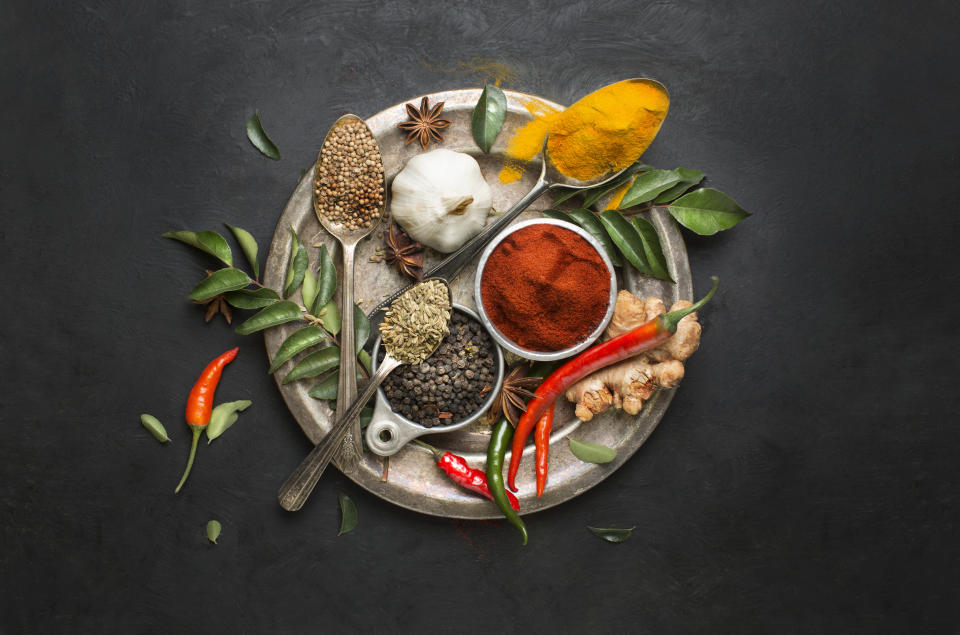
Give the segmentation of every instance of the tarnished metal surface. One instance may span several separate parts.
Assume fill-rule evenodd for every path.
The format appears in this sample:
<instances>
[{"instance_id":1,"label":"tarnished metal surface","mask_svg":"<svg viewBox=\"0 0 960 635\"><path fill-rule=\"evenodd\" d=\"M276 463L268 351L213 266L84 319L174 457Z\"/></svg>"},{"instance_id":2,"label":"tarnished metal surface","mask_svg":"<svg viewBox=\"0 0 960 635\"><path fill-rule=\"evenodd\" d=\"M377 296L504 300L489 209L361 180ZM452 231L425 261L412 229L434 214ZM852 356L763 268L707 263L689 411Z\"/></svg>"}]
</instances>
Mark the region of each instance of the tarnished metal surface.
<instances>
[{"instance_id":1,"label":"tarnished metal surface","mask_svg":"<svg viewBox=\"0 0 960 635\"><path fill-rule=\"evenodd\" d=\"M548 508L577 496L604 479L626 461L647 440L672 399L674 390L657 392L637 417L609 412L583 425L573 415L572 403L558 402L550 456L550 478L542 499L535 497L532 446L528 447L517 481L523 514ZM431 453L410 444L391 457L388 482L380 482L384 459L366 452L357 472L349 477L369 491L400 506L423 513L456 518L500 518L496 505L452 484L434 465ZM443 147L470 153L477 159L493 193L494 208L507 209L530 189L538 177L530 169L519 182L504 184L498 180L505 144L517 128L531 118L523 105L533 100L561 109L560 105L518 92L506 91L509 108L507 121L490 155L481 154L471 138L470 117L481 90L474 89L441 92L428 95L431 102L445 101L444 116L453 123L444 133ZM312 264L316 261L316 244L325 243L329 249L337 250L334 239L322 231L312 208L312 171L305 175L289 200L278 223L265 266L265 284L274 288L281 288L289 256L289 226L293 226L300 236L306 237ZM645 277L628 268L619 285L639 295L662 297L668 306L678 299L691 299L693 290L686 251L678 227L667 213L657 209L649 216L660 235L664 254L676 284ZM388 265L368 261L382 241L376 234L358 244L356 281L357 301L368 310L406 281ZM395 125L407 117L402 102L365 120L380 144L388 184L409 158L421 152L418 144L403 146L405 136ZM308 397L309 381L282 386L283 372L274 375L284 400L306 435L315 443L329 430L332 413L324 402ZM430 443L466 457L473 467L483 467L490 430L477 423L460 430L434 436ZM571 454L567 444L559 442L566 436L614 447L618 452L616 460L603 465L583 463ZM464 270L452 285L454 302L474 309L473 288L475 264ZM296 326L286 325L266 331L265 342L270 358ZM553 197L548 193L521 215L520 220L538 217L537 210L549 207ZM426 256L425 269L439 262L439 254L431 253ZM406 103L418 103L421 96L415 96Z\"/></svg>"}]
</instances>

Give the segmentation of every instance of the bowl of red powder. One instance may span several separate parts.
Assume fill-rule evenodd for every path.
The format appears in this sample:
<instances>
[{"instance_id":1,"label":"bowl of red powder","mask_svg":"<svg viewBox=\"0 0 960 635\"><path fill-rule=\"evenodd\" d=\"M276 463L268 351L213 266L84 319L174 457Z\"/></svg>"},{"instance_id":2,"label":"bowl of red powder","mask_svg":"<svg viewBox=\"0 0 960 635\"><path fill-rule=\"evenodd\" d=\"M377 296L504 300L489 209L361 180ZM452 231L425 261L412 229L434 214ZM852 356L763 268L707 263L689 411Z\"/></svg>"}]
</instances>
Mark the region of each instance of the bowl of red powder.
<instances>
[{"instance_id":1,"label":"bowl of red powder","mask_svg":"<svg viewBox=\"0 0 960 635\"><path fill-rule=\"evenodd\" d=\"M582 228L562 221L544 218L521 222L511 226L486 247L479 261L474 290L477 306L482 320L498 343L508 350L527 359L547 361L569 357L587 348L600 336L612 317L616 296L616 275L612 263L597 240Z\"/></svg>"}]
</instances>

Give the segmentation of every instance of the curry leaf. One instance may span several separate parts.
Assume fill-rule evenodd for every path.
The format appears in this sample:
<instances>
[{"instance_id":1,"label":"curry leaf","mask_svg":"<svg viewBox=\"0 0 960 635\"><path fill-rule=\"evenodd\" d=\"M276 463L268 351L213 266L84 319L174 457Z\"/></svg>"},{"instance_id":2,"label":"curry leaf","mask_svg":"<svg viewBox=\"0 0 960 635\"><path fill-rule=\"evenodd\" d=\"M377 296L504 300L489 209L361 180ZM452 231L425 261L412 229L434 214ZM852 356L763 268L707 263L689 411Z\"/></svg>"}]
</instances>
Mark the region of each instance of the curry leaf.
<instances>
[{"instance_id":1,"label":"curry leaf","mask_svg":"<svg viewBox=\"0 0 960 635\"><path fill-rule=\"evenodd\" d=\"M625 209L652 200L665 191L684 181L684 177L676 170L662 170L656 169L644 172L636 177L619 204L618 209Z\"/></svg>"},{"instance_id":2,"label":"curry leaf","mask_svg":"<svg viewBox=\"0 0 960 635\"><path fill-rule=\"evenodd\" d=\"M356 350L361 350L366 343L370 334L371 326L366 314L359 305L354 305L354 322L355 344Z\"/></svg>"},{"instance_id":3,"label":"curry leaf","mask_svg":"<svg viewBox=\"0 0 960 635\"><path fill-rule=\"evenodd\" d=\"M291 226L291 257L289 262L284 291L284 298L287 298L295 292L300 286L303 280L308 263L308 256L305 248L301 243L295 231Z\"/></svg>"},{"instance_id":4,"label":"curry leaf","mask_svg":"<svg viewBox=\"0 0 960 635\"><path fill-rule=\"evenodd\" d=\"M337 535L339 536L351 532L358 524L358 512L355 504L347 495L340 493L338 497L341 511L341 522L340 529Z\"/></svg>"},{"instance_id":5,"label":"curry leaf","mask_svg":"<svg viewBox=\"0 0 960 635\"><path fill-rule=\"evenodd\" d=\"M479 148L485 153L489 153L492 146L501 129L505 119L507 108L507 101L505 95L498 86L486 84L472 114L472 129L473 137Z\"/></svg>"},{"instance_id":6,"label":"curry leaf","mask_svg":"<svg viewBox=\"0 0 960 635\"><path fill-rule=\"evenodd\" d=\"M259 279L258 244L252 235L247 230L224 223L230 229L251 266L253 270L255 279Z\"/></svg>"},{"instance_id":7,"label":"curry leaf","mask_svg":"<svg viewBox=\"0 0 960 635\"><path fill-rule=\"evenodd\" d=\"M311 308L311 313L317 315L320 310L330 302L336 289L337 279L337 272L333 261L327 249L326 245L321 245L318 259L319 263L317 278L317 290L315 299L312 305L305 305Z\"/></svg>"},{"instance_id":8,"label":"curry leaf","mask_svg":"<svg viewBox=\"0 0 960 635\"><path fill-rule=\"evenodd\" d=\"M584 195L583 208L591 208L596 202L605 196L613 192L632 179L632 177L639 172L654 170L657 169L644 163L635 163L629 167L621 174L608 183L592 187L585 191Z\"/></svg>"},{"instance_id":9,"label":"curry leaf","mask_svg":"<svg viewBox=\"0 0 960 635\"><path fill-rule=\"evenodd\" d=\"M249 318L235 329L236 333L243 335L248 334L291 321L301 319L302 315L300 307L292 301L279 301L263 309Z\"/></svg>"},{"instance_id":10,"label":"curry leaf","mask_svg":"<svg viewBox=\"0 0 960 635\"><path fill-rule=\"evenodd\" d=\"M208 540L214 544L217 544L217 541L221 533L222 528L221 523L216 520L209 520L205 529Z\"/></svg>"},{"instance_id":11,"label":"curry leaf","mask_svg":"<svg viewBox=\"0 0 960 635\"><path fill-rule=\"evenodd\" d=\"M247 136L251 143L264 155L274 160L278 160L281 158L279 150L263 129L259 116L259 110L255 112L246 123L246 130Z\"/></svg>"},{"instance_id":12,"label":"curry leaf","mask_svg":"<svg viewBox=\"0 0 960 635\"><path fill-rule=\"evenodd\" d=\"M308 392L309 396L317 399L326 400L335 400L337 396L339 379L339 370L334 370L311 388ZM358 369L357 376L358 381L364 379L364 376Z\"/></svg>"},{"instance_id":13,"label":"curry leaf","mask_svg":"<svg viewBox=\"0 0 960 635\"><path fill-rule=\"evenodd\" d=\"M249 400L237 400L239 401L227 402L218 405L212 410L210 421L205 430L208 440L208 444L221 435L235 423L238 419L239 413L249 407L253 402Z\"/></svg>"},{"instance_id":14,"label":"curry leaf","mask_svg":"<svg viewBox=\"0 0 960 635\"><path fill-rule=\"evenodd\" d=\"M360 350L357 355L357 358L360 363L367 372L368 373L372 374L371 360L370 355L366 350Z\"/></svg>"},{"instance_id":15,"label":"curry leaf","mask_svg":"<svg viewBox=\"0 0 960 635\"><path fill-rule=\"evenodd\" d=\"M635 228L642 241L645 257L654 277L672 282L675 282L670 275L668 267L656 229L651 222L646 219L636 215L632 220Z\"/></svg>"},{"instance_id":16,"label":"curry leaf","mask_svg":"<svg viewBox=\"0 0 960 635\"><path fill-rule=\"evenodd\" d=\"M646 260L642 240L633 225L616 210L608 210L598 215L600 220L609 236L627 261L642 273L650 275L653 273Z\"/></svg>"},{"instance_id":17,"label":"curry leaf","mask_svg":"<svg viewBox=\"0 0 960 635\"><path fill-rule=\"evenodd\" d=\"M278 349L269 369L269 373L275 372L280 366L300 352L310 347L325 341L329 338L324 330L316 326L310 325L302 328L296 331L285 339Z\"/></svg>"},{"instance_id":18,"label":"curry leaf","mask_svg":"<svg viewBox=\"0 0 960 635\"><path fill-rule=\"evenodd\" d=\"M617 454L616 450L602 445L590 443L568 438L570 449L573 454L582 461L590 463L607 463L615 459Z\"/></svg>"},{"instance_id":19,"label":"curry leaf","mask_svg":"<svg viewBox=\"0 0 960 635\"><path fill-rule=\"evenodd\" d=\"M683 180L676 185L663 192L653 200L655 204L660 204L672 201L683 194L692 187L699 184L705 176L703 172L696 170L678 167L675 171Z\"/></svg>"},{"instance_id":20,"label":"curry leaf","mask_svg":"<svg viewBox=\"0 0 960 635\"><path fill-rule=\"evenodd\" d=\"M255 289L242 289L225 293L224 295L228 303L237 308L246 309L251 309L262 308L278 302L281 298L274 290L264 287Z\"/></svg>"},{"instance_id":21,"label":"curry leaf","mask_svg":"<svg viewBox=\"0 0 960 635\"><path fill-rule=\"evenodd\" d=\"M544 217L552 219L560 220L574 224L574 222L567 213L561 210L553 209L546 209L541 212Z\"/></svg>"},{"instance_id":22,"label":"curry leaf","mask_svg":"<svg viewBox=\"0 0 960 635\"><path fill-rule=\"evenodd\" d=\"M635 527L628 528L597 528L589 526L586 528L594 534L607 541L613 543L621 543L627 540L631 535Z\"/></svg>"},{"instance_id":23,"label":"curry leaf","mask_svg":"<svg viewBox=\"0 0 960 635\"><path fill-rule=\"evenodd\" d=\"M557 205L578 195L584 192L585 190L578 188L564 188L560 193L553 198L553 204Z\"/></svg>"},{"instance_id":24,"label":"curry leaf","mask_svg":"<svg viewBox=\"0 0 960 635\"><path fill-rule=\"evenodd\" d=\"M173 239L192 246L219 259L226 264L232 266L232 253L226 241L219 233L212 231L203 231L199 232L185 231L176 231L163 233L162 237Z\"/></svg>"},{"instance_id":25,"label":"curry leaf","mask_svg":"<svg viewBox=\"0 0 960 635\"><path fill-rule=\"evenodd\" d=\"M750 215L731 198L720 191L710 188L702 188L689 193L669 205L668 210L673 217L683 226L700 235L712 235L720 231L731 228Z\"/></svg>"},{"instance_id":26,"label":"curry leaf","mask_svg":"<svg viewBox=\"0 0 960 635\"><path fill-rule=\"evenodd\" d=\"M336 304L331 300L315 315L320 318L325 330L335 336L340 332L341 324L341 318L339 310Z\"/></svg>"},{"instance_id":27,"label":"curry leaf","mask_svg":"<svg viewBox=\"0 0 960 635\"><path fill-rule=\"evenodd\" d=\"M308 266L305 271L301 289L302 298L304 307L310 307L313 305L317 291L317 280L313 275Z\"/></svg>"},{"instance_id":28,"label":"curry leaf","mask_svg":"<svg viewBox=\"0 0 960 635\"><path fill-rule=\"evenodd\" d=\"M312 353L306 356L297 363L285 377L282 383L287 384L300 379L315 377L324 373L338 366L340 361L340 351L338 347L334 346L328 346Z\"/></svg>"},{"instance_id":29,"label":"curry leaf","mask_svg":"<svg viewBox=\"0 0 960 635\"><path fill-rule=\"evenodd\" d=\"M249 285L251 281L248 275L239 269L231 268L224 268L214 272L192 289L187 297L197 302L202 302L226 292L239 290Z\"/></svg>"},{"instance_id":30,"label":"curry leaf","mask_svg":"<svg viewBox=\"0 0 960 635\"><path fill-rule=\"evenodd\" d=\"M600 242L614 266L621 266L623 261L613 242L596 214L587 209L579 209L568 212L569 217L573 219L577 224L589 233Z\"/></svg>"}]
</instances>

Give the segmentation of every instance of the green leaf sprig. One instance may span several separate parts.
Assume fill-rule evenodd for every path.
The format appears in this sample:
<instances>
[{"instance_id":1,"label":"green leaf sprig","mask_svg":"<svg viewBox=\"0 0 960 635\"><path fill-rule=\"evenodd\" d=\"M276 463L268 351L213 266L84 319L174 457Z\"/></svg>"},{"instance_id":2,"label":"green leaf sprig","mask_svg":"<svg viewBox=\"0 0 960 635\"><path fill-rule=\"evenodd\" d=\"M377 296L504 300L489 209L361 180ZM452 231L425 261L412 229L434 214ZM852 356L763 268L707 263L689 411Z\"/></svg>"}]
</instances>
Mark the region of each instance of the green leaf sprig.
<instances>
[{"instance_id":1,"label":"green leaf sprig","mask_svg":"<svg viewBox=\"0 0 960 635\"><path fill-rule=\"evenodd\" d=\"M280 151L264 130L259 117L259 110L255 112L246 123L246 133L249 140L263 155L274 160L281 160Z\"/></svg>"}]
</instances>

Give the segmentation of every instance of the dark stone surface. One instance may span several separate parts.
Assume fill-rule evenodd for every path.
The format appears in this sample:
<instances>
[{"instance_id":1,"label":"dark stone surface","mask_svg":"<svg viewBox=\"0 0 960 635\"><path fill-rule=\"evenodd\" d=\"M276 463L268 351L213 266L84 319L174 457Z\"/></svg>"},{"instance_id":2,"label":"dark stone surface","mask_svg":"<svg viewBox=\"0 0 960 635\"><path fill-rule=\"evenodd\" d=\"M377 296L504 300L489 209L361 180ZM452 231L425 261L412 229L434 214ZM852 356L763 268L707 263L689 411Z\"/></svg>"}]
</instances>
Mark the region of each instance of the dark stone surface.
<instances>
[{"instance_id":1,"label":"dark stone surface","mask_svg":"<svg viewBox=\"0 0 960 635\"><path fill-rule=\"evenodd\" d=\"M305 2L7 2L0 4L0 96L5 128L0 156L0 228L5 279L0 458L0 632L266 633L435 632L855 633L954 632L960 616L956 443L958 414L956 309L960 128L957 124L957 3L716 2L443 3ZM324 477L308 507L293 516L279 509L275 490L309 447L272 383L260 339L237 336L219 322L207 326L183 296L208 261L158 236L174 228L221 228L224 220L250 229L264 249L283 205L331 122L344 110L365 114L426 91L479 85L491 59L512 71L502 84L567 103L609 81L640 75L657 77L672 91L672 112L646 159L657 165L699 168L755 215L730 233L687 242L699 289L711 273L723 279L722 293L705 314L706 339L664 421L646 446L616 474L586 495L529 519L533 542L523 549L512 529L499 522L455 522L410 513L372 497L335 472ZM255 401L232 432L200 452L193 476L179 498L171 493L187 453L182 401L202 364L234 344L242 347L221 388L221 397ZM246 141L243 124L255 108L284 155L278 163L263 158ZM360 527L338 539L337 493L344 491L359 504ZM175 441L160 448L136 422L141 411L161 417ZM630 542L611 546L586 532L585 525L638 527ZM202 528L211 517L224 523L219 546L208 545Z\"/></svg>"}]
</instances>

